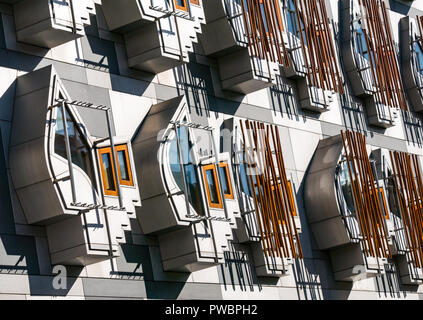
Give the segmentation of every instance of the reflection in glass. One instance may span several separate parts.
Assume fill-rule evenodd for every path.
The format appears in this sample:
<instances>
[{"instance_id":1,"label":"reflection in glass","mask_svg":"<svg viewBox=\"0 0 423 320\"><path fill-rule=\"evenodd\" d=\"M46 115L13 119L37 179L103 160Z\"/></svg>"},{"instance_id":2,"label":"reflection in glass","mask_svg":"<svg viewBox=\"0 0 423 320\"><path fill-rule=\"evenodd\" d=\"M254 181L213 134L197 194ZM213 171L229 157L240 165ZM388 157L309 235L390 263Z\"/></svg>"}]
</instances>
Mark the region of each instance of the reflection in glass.
<instances>
[{"instance_id":1,"label":"reflection in glass","mask_svg":"<svg viewBox=\"0 0 423 320\"><path fill-rule=\"evenodd\" d=\"M70 147L71 151L72 163L82 169L89 177L93 185L94 179L91 155L90 149L84 138L81 134L79 130L74 121L66 109L66 121L69 138ZM61 109L58 109L56 121L55 146L55 153L63 158L67 159L66 146L65 142L63 114L62 115Z\"/></svg>"},{"instance_id":2,"label":"reflection in glass","mask_svg":"<svg viewBox=\"0 0 423 320\"><path fill-rule=\"evenodd\" d=\"M219 169L221 181L222 188L225 195L231 195L231 192L229 182L229 178L227 173L226 166L220 166Z\"/></svg>"},{"instance_id":3,"label":"reflection in glass","mask_svg":"<svg viewBox=\"0 0 423 320\"><path fill-rule=\"evenodd\" d=\"M240 170L239 174L240 178L241 190L243 192L248 196L251 196L250 189L250 185L247 174L247 166L244 162L240 163Z\"/></svg>"},{"instance_id":4,"label":"reflection in glass","mask_svg":"<svg viewBox=\"0 0 423 320\"><path fill-rule=\"evenodd\" d=\"M287 23L288 31L290 32L298 38L300 38L300 31L298 27L298 22L296 10L293 0L288 0L287 11Z\"/></svg>"},{"instance_id":5,"label":"reflection in glass","mask_svg":"<svg viewBox=\"0 0 423 320\"><path fill-rule=\"evenodd\" d=\"M240 167L239 173L241 184L241 189L247 196L251 196L252 198L253 194L251 188L251 179L253 180L252 182L255 187L256 195L257 197L258 195L257 176L253 168L250 168L250 167L247 160L247 154L243 151L240 161Z\"/></svg>"},{"instance_id":6,"label":"reflection in glass","mask_svg":"<svg viewBox=\"0 0 423 320\"><path fill-rule=\"evenodd\" d=\"M414 44L415 58L415 66L418 73L423 74L423 51L419 41L416 41Z\"/></svg>"},{"instance_id":7,"label":"reflection in glass","mask_svg":"<svg viewBox=\"0 0 423 320\"><path fill-rule=\"evenodd\" d=\"M355 29L355 51L362 55L366 60L370 61L369 54L366 41L364 32L362 28L357 24L356 28Z\"/></svg>"},{"instance_id":8,"label":"reflection in glass","mask_svg":"<svg viewBox=\"0 0 423 320\"><path fill-rule=\"evenodd\" d=\"M395 183L393 178L394 178L390 173L389 175L390 179L388 179L387 187L388 191L387 192L388 204L390 209L393 214L399 217L400 215L400 211L396 189ZM400 195L402 197L401 192Z\"/></svg>"},{"instance_id":9,"label":"reflection in glass","mask_svg":"<svg viewBox=\"0 0 423 320\"><path fill-rule=\"evenodd\" d=\"M105 153L103 154L102 155L102 163L105 175L104 179L105 189L109 191L116 191L116 189L114 181L114 174L113 169L111 164L111 160L110 153Z\"/></svg>"},{"instance_id":10,"label":"reflection in glass","mask_svg":"<svg viewBox=\"0 0 423 320\"><path fill-rule=\"evenodd\" d=\"M217 182L214 174L214 170L210 169L205 171L206 181L206 182L208 186L210 201L210 202L214 204L218 204L220 203L218 195L217 186Z\"/></svg>"},{"instance_id":11,"label":"reflection in glass","mask_svg":"<svg viewBox=\"0 0 423 320\"><path fill-rule=\"evenodd\" d=\"M342 192L349 211L354 214L355 210L351 181L346 161L343 161L341 165L341 169L339 175L339 179Z\"/></svg>"},{"instance_id":12,"label":"reflection in glass","mask_svg":"<svg viewBox=\"0 0 423 320\"><path fill-rule=\"evenodd\" d=\"M124 150L119 150L117 153L121 180L128 181L130 181L128 166L126 154L126 151Z\"/></svg>"},{"instance_id":13,"label":"reflection in glass","mask_svg":"<svg viewBox=\"0 0 423 320\"><path fill-rule=\"evenodd\" d=\"M187 128L182 126L177 129L178 131L179 141L182 157L183 164L182 164L186 180L188 199L191 204L199 215L204 215L204 211L201 194L201 189L196 167L193 162L193 158L191 152L192 146ZM170 144L169 157L171 171L176 182L180 190L184 190L183 176L181 170L179 158L178 147L176 139L173 139Z\"/></svg>"}]
</instances>

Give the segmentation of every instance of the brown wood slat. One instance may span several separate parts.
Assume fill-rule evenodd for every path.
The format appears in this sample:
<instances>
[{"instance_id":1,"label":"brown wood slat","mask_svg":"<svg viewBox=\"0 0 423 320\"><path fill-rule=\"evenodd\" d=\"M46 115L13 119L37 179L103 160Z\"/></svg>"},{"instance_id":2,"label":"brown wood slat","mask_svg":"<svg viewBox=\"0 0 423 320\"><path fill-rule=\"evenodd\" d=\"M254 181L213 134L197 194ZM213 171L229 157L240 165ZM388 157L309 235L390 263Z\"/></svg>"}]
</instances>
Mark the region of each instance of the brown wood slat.
<instances>
[{"instance_id":1,"label":"brown wood slat","mask_svg":"<svg viewBox=\"0 0 423 320\"><path fill-rule=\"evenodd\" d=\"M394 174L395 189L399 204L407 245L410 252L411 261L415 267L419 268L423 267L423 207L422 203L423 195L423 183L422 174L419 161L417 155L411 155L407 153L390 151L390 155Z\"/></svg>"},{"instance_id":2,"label":"brown wood slat","mask_svg":"<svg viewBox=\"0 0 423 320\"><path fill-rule=\"evenodd\" d=\"M387 106L408 110L408 107L400 74L398 61L396 55L396 49L395 49L391 27L386 6L383 0L359 0L360 7L362 8L362 14L363 20L362 27L369 53L371 69L375 84L377 101Z\"/></svg>"},{"instance_id":3,"label":"brown wood slat","mask_svg":"<svg viewBox=\"0 0 423 320\"><path fill-rule=\"evenodd\" d=\"M365 136L357 132L345 131L341 131L348 170L352 185L353 197L357 219L363 239L363 244L364 250L367 256L385 258L391 257L391 253L388 241L388 235L386 223L386 214L383 210L383 205L386 201L383 193L378 192L376 184L373 176L371 164L367 153Z\"/></svg>"},{"instance_id":4,"label":"brown wood slat","mask_svg":"<svg viewBox=\"0 0 423 320\"><path fill-rule=\"evenodd\" d=\"M244 125L241 121L241 128L244 145L244 151L246 155L248 165L255 177L256 181L254 181L253 175L249 175L250 182L258 191L252 190L256 210L256 217L259 227L262 243L266 256L272 257L303 258L303 254L294 217L296 216L295 208L290 198L293 197L286 174L280 139L279 132L276 126L246 120Z\"/></svg>"},{"instance_id":5,"label":"brown wood slat","mask_svg":"<svg viewBox=\"0 0 423 320\"><path fill-rule=\"evenodd\" d=\"M303 30L300 35L305 62L308 72L307 78L310 86L321 88L321 89L334 91L343 94L344 90L336 58L336 54L334 42L332 38L326 6L324 0L294 0L294 4L296 9L297 19L297 23L299 30Z\"/></svg>"},{"instance_id":6,"label":"brown wood slat","mask_svg":"<svg viewBox=\"0 0 423 320\"><path fill-rule=\"evenodd\" d=\"M280 9L279 0L241 0L244 24L246 29L245 31L248 36L250 50L252 55L269 62L274 62L288 67L290 64L285 44L283 40L283 35L284 27Z\"/></svg>"}]
</instances>

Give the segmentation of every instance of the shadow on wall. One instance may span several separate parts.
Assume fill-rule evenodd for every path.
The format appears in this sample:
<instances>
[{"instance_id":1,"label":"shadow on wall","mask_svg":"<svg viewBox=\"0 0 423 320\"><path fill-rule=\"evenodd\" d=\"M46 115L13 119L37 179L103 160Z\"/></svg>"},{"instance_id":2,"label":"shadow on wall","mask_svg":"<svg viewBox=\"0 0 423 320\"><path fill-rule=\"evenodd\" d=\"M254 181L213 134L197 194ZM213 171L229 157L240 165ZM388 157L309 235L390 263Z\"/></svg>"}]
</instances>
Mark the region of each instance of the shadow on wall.
<instances>
[{"instance_id":1,"label":"shadow on wall","mask_svg":"<svg viewBox=\"0 0 423 320\"><path fill-rule=\"evenodd\" d=\"M173 70L174 78L176 83L178 95L186 95L188 106L190 114L195 111L197 115L201 116L210 117L210 109L213 104L212 97L214 92L213 89L213 84L210 73L210 70L208 66L198 64L188 63L177 67ZM193 59L193 55L191 53L189 58Z\"/></svg>"},{"instance_id":2,"label":"shadow on wall","mask_svg":"<svg viewBox=\"0 0 423 320\"><path fill-rule=\"evenodd\" d=\"M24 236L16 235L15 225L10 195L10 190L8 180L8 175L5 163L4 153L3 139L0 139L0 178L0 217L0 273L20 275L28 275L28 280L23 278L23 282L29 281L29 294L37 296L43 295L66 296L74 284L82 269L73 273L72 275L68 274L66 289L56 290L53 286L54 275L40 275L40 267L38 258L41 254L37 244L37 239L32 236ZM47 255L45 263L49 263L48 258L48 251ZM38 241L40 244L44 239L40 238ZM13 287L18 286L17 283L12 283ZM2 133L0 129L0 137L2 137ZM7 291L9 288L2 288ZM17 282L21 281L16 279Z\"/></svg>"},{"instance_id":3,"label":"shadow on wall","mask_svg":"<svg viewBox=\"0 0 423 320\"><path fill-rule=\"evenodd\" d=\"M235 291L239 289L244 292L254 292L256 288L260 292L262 289L261 284L256 276L253 263L250 259L252 256L248 246L231 243L231 250L224 253L225 263L220 265L218 268L220 282L223 283L223 287L225 291L231 290Z\"/></svg>"},{"instance_id":4,"label":"shadow on wall","mask_svg":"<svg viewBox=\"0 0 423 320\"><path fill-rule=\"evenodd\" d=\"M116 264L111 263L112 272L110 274L111 277L124 280L139 280L137 285L144 287L146 298L151 299L177 299L186 285L189 274L184 273L164 272L162 268L162 263L159 248L154 244L158 242L154 236L145 236L140 233L140 228L136 219L131 219L131 224L133 231L125 231L125 235L126 243L120 245L120 255L116 260ZM137 237L139 242L141 238L145 245L133 244L133 236Z\"/></svg>"},{"instance_id":5,"label":"shadow on wall","mask_svg":"<svg viewBox=\"0 0 423 320\"><path fill-rule=\"evenodd\" d=\"M312 257L307 257L302 261L297 261L293 267L293 271L299 299L303 298L307 300L339 300L348 299L352 292L354 283L345 281L336 281L333 273L328 251L321 251L316 246L316 241L307 221L305 209L304 210L304 219L300 222L304 231L310 236L311 252ZM416 291L417 286L407 286L401 285L399 275L395 265L385 265L385 274L377 276L372 280L376 292L379 298L405 298L408 292ZM305 180L303 180L300 186L298 193L303 194ZM305 176L308 174L309 168L306 169ZM309 165L313 162L312 158ZM303 195L299 198L304 199Z\"/></svg>"},{"instance_id":6,"label":"shadow on wall","mask_svg":"<svg viewBox=\"0 0 423 320\"><path fill-rule=\"evenodd\" d=\"M173 71L174 77L177 87L177 96L185 94L190 114L194 113L199 116L211 117L211 112L218 112L230 115L235 115L240 107L243 96L229 91L222 91L221 93L224 97L224 99L216 96L215 89L210 66L205 65L198 63L197 64L189 63L178 67ZM195 56L190 52L190 61L196 61Z\"/></svg>"},{"instance_id":7,"label":"shadow on wall","mask_svg":"<svg viewBox=\"0 0 423 320\"><path fill-rule=\"evenodd\" d=\"M134 245L132 242L132 236L130 231L125 231L126 243L120 245L120 249L121 253L119 257L116 258L116 266L117 266L116 270L112 262L111 265L112 269L111 274L112 276L116 276L121 279L144 280L154 280L151 258L150 257L150 252L148 246Z\"/></svg>"},{"instance_id":8,"label":"shadow on wall","mask_svg":"<svg viewBox=\"0 0 423 320\"><path fill-rule=\"evenodd\" d=\"M270 97L271 103L273 107L274 112L280 112L283 118L284 113L287 115L288 119L293 120L300 121L300 116L299 111L300 107L297 101L299 101L296 89L296 86L294 81L287 79L281 76L277 76L276 79L277 85L270 87ZM303 114L302 118L304 123L306 121L306 117Z\"/></svg>"},{"instance_id":9,"label":"shadow on wall","mask_svg":"<svg viewBox=\"0 0 423 320\"><path fill-rule=\"evenodd\" d=\"M345 129L363 132L367 129L366 114L365 116L364 106L360 103L355 100L352 96L347 93L340 97L340 101L342 114L342 118Z\"/></svg>"},{"instance_id":10,"label":"shadow on wall","mask_svg":"<svg viewBox=\"0 0 423 320\"><path fill-rule=\"evenodd\" d=\"M423 147L423 139L422 116L419 114L415 114L401 110L402 117L404 121L404 127L405 135L407 142L417 147Z\"/></svg>"}]
</instances>

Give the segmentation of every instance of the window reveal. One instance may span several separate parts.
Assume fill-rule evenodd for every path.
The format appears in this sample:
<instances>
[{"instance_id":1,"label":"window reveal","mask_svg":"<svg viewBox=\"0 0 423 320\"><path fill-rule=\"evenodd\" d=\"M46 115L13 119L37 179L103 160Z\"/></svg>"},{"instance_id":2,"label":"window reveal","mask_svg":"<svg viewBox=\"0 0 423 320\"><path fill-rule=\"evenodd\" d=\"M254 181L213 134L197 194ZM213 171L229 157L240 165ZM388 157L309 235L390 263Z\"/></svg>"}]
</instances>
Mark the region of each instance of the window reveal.
<instances>
[{"instance_id":1,"label":"window reveal","mask_svg":"<svg viewBox=\"0 0 423 320\"><path fill-rule=\"evenodd\" d=\"M201 193L200 182L197 172L197 168L194 161L191 151L193 146L189 137L189 133L187 127L181 126L177 130L179 141L179 145L181 152L181 157L179 157L178 143L175 138L172 140L169 150L169 159L171 172L176 183L180 190L184 190L184 183L183 178L185 174L185 181L187 188L186 192L190 203L198 215L204 215L204 210ZM182 175L181 168L180 158L182 159L183 174Z\"/></svg>"},{"instance_id":2,"label":"window reveal","mask_svg":"<svg viewBox=\"0 0 423 320\"><path fill-rule=\"evenodd\" d=\"M187 0L174 0L175 2L174 1L175 5L175 8L179 10L188 11L188 9Z\"/></svg>"},{"instance_id":3,"label":"window reveal","mask_svg":"<svg viewBox=\"0 0 423 320\"><path fill-rule=\"evenodd\" d=\"M98 151L100 160L102 177L103 183L103 187L106 195L114 196L118 196L118 193L115 174L111 148L107 147L101 149ZM118 172L119 176L119 181L121 185L131 186L135 185L133 183L131 168L129 158L128 149L127 145L117 145L115 149L117 157Z\"/></svg>"},{"instance_id":4,"label":"window reveal","mask_svg":"<svg viewBox=\"0 0 423 320\"><path fill-rule=\"evenodd\" d=\"M61 110L58 111L56 119L56 127L54 149L55 153L63 158L67 159L64 126L64 122L66 123L68 132L72 163L82 169L89 177L93 185L95 185L93 170L92 159L89 146L76 123L69 113L66 107L65 121Z\"/></svg>"},{"instance_id":5,"label":"window reveal","mask_svg":"<svg viewBox=\"0 0 423 320\"><path fill-rule=\"evenodd\" d=\"M220 190L218 184L217 174L216 169L214 164L210 164L203 167L203 171L204 179L206 186L207 193L208 197L209 206L212 208L218 208L222 210L223 206L220 194Z\"/></svg>"},{"instance_id":6,"label":"window reveal","mask_svg":"<svg viewBox=\"0 0 423 320\"><path fill-rule=\"evenodd\" d=\"M228 163L224 162L221 162L219 166L219 172L221 180L222 189L226 199L234 199L234 198L231 181L230 179L229 168Z\"/></svg>"}]
</instances>

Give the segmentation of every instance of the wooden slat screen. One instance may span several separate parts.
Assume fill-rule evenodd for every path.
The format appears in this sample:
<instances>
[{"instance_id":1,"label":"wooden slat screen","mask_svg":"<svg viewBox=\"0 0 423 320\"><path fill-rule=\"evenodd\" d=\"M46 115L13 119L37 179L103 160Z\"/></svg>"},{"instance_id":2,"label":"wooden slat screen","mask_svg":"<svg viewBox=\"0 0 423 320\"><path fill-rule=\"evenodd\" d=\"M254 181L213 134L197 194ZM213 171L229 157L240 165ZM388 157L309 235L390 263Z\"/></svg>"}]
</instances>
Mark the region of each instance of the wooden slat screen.
<instances>
[{"instance_id":1,"label":"wooden slat screen","mask_svg":"<svg viewBox=\"0 0 423 320\"><path fill-rule=\"evenodd\" d=\"M384 196L382 192L377 192L371 165L366 148L366 140L364 135L356 132L346 131L341 133L343 141L349 176L350 176L354 203L358 225L359 225L363 239L363 245L365 253L369 257L374 257L387 258L392 256L388 242L388 235L385 218L386 216L383 206L385 199L380 199Z\"/></svg>"},{"instance_id":2,"label":"wooden slat screen","mask_svg":"<svg viewBox=\"0 0 423 320\"><path fill-rule=\"evenodd\" d=\"M375 81L376 91L378 102L382 103L387 106L399 108L403 110L408 110L408 107L400 74L399 67L390 24L388 16L388 12L385 4L383 0L359 0L361 10L362 22L362 27L365 37L367 47L369 52L372 75Z\"/></svg>"},{"instance_id":3,"label":"wooden slat screen","mask_svg":"<svg viewBox=\"0 0 423 320\"><path fill-rule=\"evenodd\" d=\"M309 85L323 89L337 92L343 95L344 89L336 57L336 52L334 42L332 38L326 6L324 0L293 0L296 10L298 29L303 31L300 34L305 62L308 72L308 79Z\"/></svg>"},{"instance_id":4,"label":"wooden slat screen","mask_svg":"<svg viewBox=\"0 0 423 320\"><path fill-rule=\"evenodd\" d=\"M290 63L284 41L282 36L284 28L281 15L279 0L240 0L242 4L243 17L250 48L252 55L265 60L278 63L281 65L289 66Z\"/></svg>"},{"instance_id":5,"label":"wooden slat screen","mask_svg":"<svg viewBox=\"0 0 423 320\"><path fill-rule=\"evenodd\" d=\"M302 248L300 244L294 216L295 216L295 206L290 197L293 196L286 173L281 144L279 131L276 126L246 120L243 125L241 121L241 127L244 144L244 150L250 170L249 178L256 209L256 217L261 237L262 244L267 257L284 257L303 258Z\"/></svg>"},{"instance_id":6,"label":"wooden slat screen","mask_svg":"<svg viewBox=\"0 0 423 320\"><path fill-rule=\"evenodd\" d=\"M423 194L423 179L419 161L417 155L411 155L407 153L390 151L390 155L394 174L395 188L398 201L407 244L412 262L416 268L423 268L423 208L422 204Z\"/></svg>"}]
</instances>

